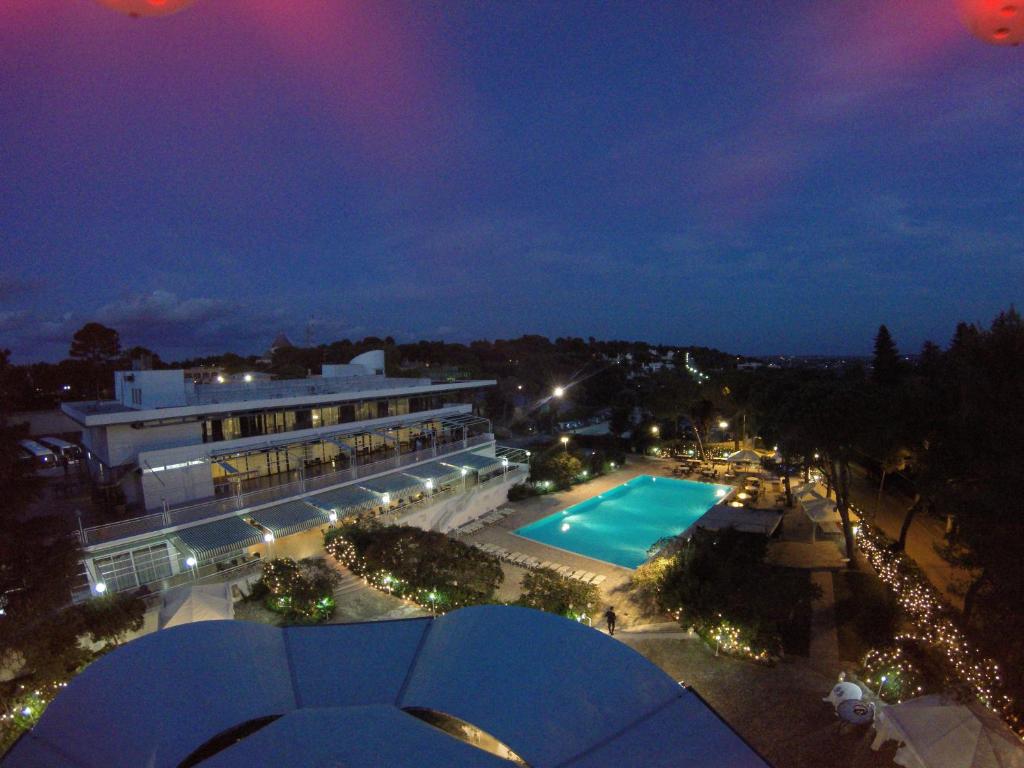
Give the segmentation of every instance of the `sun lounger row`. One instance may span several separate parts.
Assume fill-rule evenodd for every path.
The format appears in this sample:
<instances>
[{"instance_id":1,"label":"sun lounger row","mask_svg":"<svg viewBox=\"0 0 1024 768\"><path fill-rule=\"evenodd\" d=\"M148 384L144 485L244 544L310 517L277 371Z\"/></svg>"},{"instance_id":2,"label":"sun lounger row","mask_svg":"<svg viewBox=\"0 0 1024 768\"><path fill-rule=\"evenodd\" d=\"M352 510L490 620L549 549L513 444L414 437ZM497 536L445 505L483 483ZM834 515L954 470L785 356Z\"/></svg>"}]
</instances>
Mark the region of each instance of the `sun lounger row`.
<instances>
[{"instance_id":1,"label":"sun lounger row","mask_svg":"<svg viewBox=\"0 0 1024 768\"><path fill-rule=\"evenodd\" d=\"M505 508L492 511L482 517L464 524L461 526L451 531L452 535L458 536L473 533L480 530L486 526L496 522L511 514L512 510Z\"/></svg>"},{"instance_id":2,"label":"sun lounger row","mask_svg":"<svg viewBox=\"0 0 1024 768\"><path fill-rule=\"evenodd\" d=\"M552 570L564 577L576 579L589 584L598 585L606 580L606 576L583 570L575 570L569 567L549 561L540 561L536 558L522 553L510 551L493 544L486 543L477 545L480 550L498 557L514 565L534 569L547 569Z\"/></svg>"}]
</instances>

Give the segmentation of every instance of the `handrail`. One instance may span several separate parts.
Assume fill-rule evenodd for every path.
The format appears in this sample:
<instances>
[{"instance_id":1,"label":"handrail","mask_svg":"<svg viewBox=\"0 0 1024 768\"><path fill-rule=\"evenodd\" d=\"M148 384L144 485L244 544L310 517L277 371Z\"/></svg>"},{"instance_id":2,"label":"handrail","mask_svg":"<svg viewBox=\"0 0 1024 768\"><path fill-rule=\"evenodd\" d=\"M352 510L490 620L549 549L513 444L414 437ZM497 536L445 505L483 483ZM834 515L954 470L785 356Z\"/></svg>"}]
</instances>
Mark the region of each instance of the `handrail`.
<instances>
[{"instance_id":1,"label":"handrail","mask_svg":"<svg viewBox=\"0 0 1024 768\"><path fill-rule=\"evenodd\" d=\"M78 533L83 547L107 543L120 539L193 523L250 508L346 484L370 476L428 461L444 458L473 447L494 441L493 433L484 433L437 446L437 450L425 449L365 464L357 464L342 470L229 497L211 500L192 505L82 529Z\"/></svg>"}]
</instances>

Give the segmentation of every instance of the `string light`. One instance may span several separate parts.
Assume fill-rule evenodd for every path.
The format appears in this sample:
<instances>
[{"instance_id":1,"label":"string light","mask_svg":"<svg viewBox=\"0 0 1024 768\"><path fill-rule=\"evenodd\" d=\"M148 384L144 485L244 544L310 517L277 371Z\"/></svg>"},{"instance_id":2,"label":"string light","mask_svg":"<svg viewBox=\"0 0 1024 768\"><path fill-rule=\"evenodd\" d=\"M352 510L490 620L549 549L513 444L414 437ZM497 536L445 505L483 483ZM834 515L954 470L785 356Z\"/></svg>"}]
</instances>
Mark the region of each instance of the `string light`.
<instances>
[{"instance_id":1,"label":"string light","mask_svg":"<svg viewBox=\"0 0 1024 768\"><path fill-rule=\"evenodd\" d=\"M893 638L899 646L914 642L935 649L949 681L965 685L978 700L1005 719L1007 723L1019 733L1024 733L1011 697L1006 693L997 663L968 641L964 633L954 621L939 594L915 564L902 552L890 548L888 540L865 521L863 512L853 509L862 518L855 540L879 578L893 593L913 626L913 630ZM870 674L878 674L878 682L883 669L891 676L885 687L893 686L893 696L899 700L900 692L893 681L892 674L905 673L909 679L916 673L912 664L898 648L874 649L866 656L864 665ZM914 696L922 690L917 683L907 688Z\"/></svg>"}]
</instances>

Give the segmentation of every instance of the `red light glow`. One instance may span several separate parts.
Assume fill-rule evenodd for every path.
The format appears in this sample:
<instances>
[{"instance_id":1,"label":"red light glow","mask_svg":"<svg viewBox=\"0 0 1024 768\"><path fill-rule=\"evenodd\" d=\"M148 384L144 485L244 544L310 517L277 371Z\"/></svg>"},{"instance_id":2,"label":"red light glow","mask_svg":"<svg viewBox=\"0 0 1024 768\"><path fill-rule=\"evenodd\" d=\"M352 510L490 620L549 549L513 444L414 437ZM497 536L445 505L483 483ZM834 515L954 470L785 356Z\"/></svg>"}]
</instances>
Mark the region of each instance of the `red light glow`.
<instances>
[{"instance_id":1,"label":"red light glow","mask_svg":"<svg viewBox=\"0 0 1024 768\"><path fill-rule=\"evenodd\" d=\"M97 0L100 4L115 11L134 17L152 17L169 15L177 12L192 4L195 0Z\"/></svg>"},{"instance_id":2,"label":"red light glow","mask_svg":"<svg viewBox=\"0 0 1024 768\"><path fill-rule=\"evenodd\" d=\"M1008 3L1004 0L958 0L960 14L967 28L977 37L986 42L997 45L1020 45L1024 40L1024 3Z\"/></svg>"}]
</instances>

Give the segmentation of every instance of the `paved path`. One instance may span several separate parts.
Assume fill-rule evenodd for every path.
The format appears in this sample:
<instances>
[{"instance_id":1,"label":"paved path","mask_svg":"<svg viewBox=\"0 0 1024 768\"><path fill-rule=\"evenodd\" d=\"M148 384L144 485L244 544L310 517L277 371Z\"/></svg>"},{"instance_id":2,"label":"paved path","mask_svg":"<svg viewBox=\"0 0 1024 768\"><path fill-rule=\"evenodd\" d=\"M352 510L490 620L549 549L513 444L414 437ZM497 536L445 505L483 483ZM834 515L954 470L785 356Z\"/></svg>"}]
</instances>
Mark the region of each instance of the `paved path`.
<instances>
[{"instance_id":1,"label":"paved path","mask_svg":"<svg viewBox=\"0 0 1024 768\"><path fill-rule=\"evenodd\" d=\"M914 560L931 582L956 609L963 609L963 594L969 579L968 573L951 565L938 554L935 547L944 543L944 522L924 513L918 513L911 524L906 544L906 554ZM912 501L908 498L889 492L884 493L875 513L878 496L876 483L865 476L861 468L855 466L851 468L850 490L852 502L865 511L867 517L887 536L893 539L897 538L907 510Z\"/></svg>"},{"instance_id":2,"label":"paved path","mask_svg":"<svg viewBox=\"0 0 1024 768\"><path fill-rule=\"evenodd\" d=\"M839 656L833 577L831 571L816 571L811 574L811 582L821 590L821 596L812 602L811 636L809 653L811 664L826 675L838 674L841 667Z\"/></svg>"}]
</instances>

